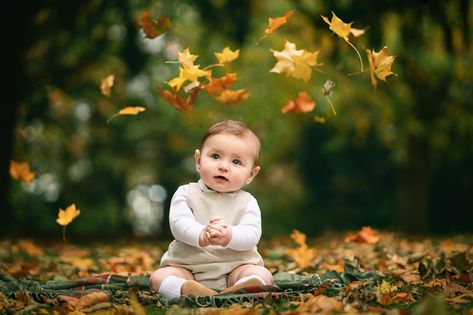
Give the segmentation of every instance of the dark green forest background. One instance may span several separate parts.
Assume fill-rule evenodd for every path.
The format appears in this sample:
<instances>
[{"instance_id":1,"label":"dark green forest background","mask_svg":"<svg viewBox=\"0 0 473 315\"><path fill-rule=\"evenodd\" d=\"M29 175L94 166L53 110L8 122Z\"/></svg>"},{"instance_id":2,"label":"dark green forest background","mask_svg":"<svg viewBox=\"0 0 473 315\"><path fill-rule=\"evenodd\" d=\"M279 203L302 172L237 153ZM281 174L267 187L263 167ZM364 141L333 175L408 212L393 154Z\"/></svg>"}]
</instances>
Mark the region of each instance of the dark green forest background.
<instances>
[{"instance_id":1,"label":"dark green forest background","mask_svg":"<svg viewBox=\"0 0 473 315\"><path fill-rule=\"evenodd\" d=\"M364 226L421 234L471 233L473 229L471 198L473 183L473 2L468 0L414 1L208 0L190 1L96 0L70 1L48 0L4 4L2 9L3 73L4 80L1 125L0 231L2 236L61 236L56 220L58 209L75 203L82 213L68 228L69 238L138 235L168 239L167 213L170 199L177 186L198 179L193 164L193 153L206 129L216 121L227 118L244 120L262 139L262 172L248 188L257 198L262 209L264 238L286 234L296 228L310 235L331 231L343 231ZM177 59L177 52L188 47L202 65L215 64L214 53L226 47L240 50L240 58L227 67L238 74L237 88L246 88L251 96L239 105L224 105L205 95L199 97L192 112L178 111L159 97L156 87L178 75L178 65L165 61ZM358 59L352 48L330 31L320 15L331 17L332 10L345 22L354 21L352 27L366 29L366 34L351 41L360 51L367 69L366 49L379 50L387 45L390 55L397 55L392 70L398 76L390 76L374 90L370 84L369 73L347 75L359 71ZM321 72L315 71L308 82L269 72L276 62L269 49L283 50L285 39L295 43L298 49L320 50ZM163 15L174 21L171 29L156 39L146 39L138 25L143 10L149 10L154 18ZM300 91L307 91L318 103L316 112L305 114L283 114L280 109ZM27 161L37 174L35 181L28 185L11 179L8 173L10 160ZM292 9L297 10L287 24L259 44L254 44L264 33L269 17L277 17ZM126 106L144 106L146 111L136 116L117 117L107 125L107 118ZM334 117L321 89L327 78L336 83L331 100L338 111ZM112 97L105 97L100 90L100 81L110 74L116 76ZM314 122L314 114L326 117L325 125Z\"/></svg>"}]
</instances>

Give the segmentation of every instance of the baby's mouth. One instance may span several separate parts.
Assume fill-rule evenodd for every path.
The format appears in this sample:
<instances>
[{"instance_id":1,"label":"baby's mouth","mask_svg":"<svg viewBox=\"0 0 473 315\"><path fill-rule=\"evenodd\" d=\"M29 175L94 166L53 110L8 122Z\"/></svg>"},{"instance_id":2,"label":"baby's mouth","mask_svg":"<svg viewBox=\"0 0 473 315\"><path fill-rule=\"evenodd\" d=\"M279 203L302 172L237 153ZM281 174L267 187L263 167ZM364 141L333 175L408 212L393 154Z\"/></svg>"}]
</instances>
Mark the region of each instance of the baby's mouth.
<instances>
[{"instance_id":1,"label":"baby's mouth","mask_svg":"<svg viewBox=\"0 0 473 315\"><path fill-rule=\"evenodd\" d=\"M225 177L221 175L214 176L215 179L218 179L227 181L229 180Z\"/></svg>"}]
</instances>

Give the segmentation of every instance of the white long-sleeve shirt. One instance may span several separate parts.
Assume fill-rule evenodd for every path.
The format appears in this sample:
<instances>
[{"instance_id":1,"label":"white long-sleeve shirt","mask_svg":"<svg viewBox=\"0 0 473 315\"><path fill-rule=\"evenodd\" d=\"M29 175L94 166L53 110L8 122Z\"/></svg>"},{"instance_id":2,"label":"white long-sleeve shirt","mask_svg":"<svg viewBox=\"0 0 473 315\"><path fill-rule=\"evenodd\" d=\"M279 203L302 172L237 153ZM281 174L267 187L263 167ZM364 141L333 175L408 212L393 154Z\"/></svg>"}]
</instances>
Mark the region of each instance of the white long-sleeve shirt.
<instances>
[{"instance_id":1,"label":"white long-sleeve shirt","mask_svg":"<svg viewBox=\"0 0 473 315\"><path fill-rule=\"evenodd\" d=\"M184 185L179 187L172 198L170 207L169 220L171 231L175 239L192 246L199 247L199 235L206 226L196 221L192 211L187 204L188 185ZM262 233L261 224L261 215L259 207L255 198L251 197L245 208L244 214L238 224L230 226L232 233L232 238L225 248L241 251L246 251L255 247L259 241ZM198 180L198 184L200 189L205 192L213 192L204 184L202 180ZM235 192L225 194L237 194Z\"/></svg>"}]
</instances>

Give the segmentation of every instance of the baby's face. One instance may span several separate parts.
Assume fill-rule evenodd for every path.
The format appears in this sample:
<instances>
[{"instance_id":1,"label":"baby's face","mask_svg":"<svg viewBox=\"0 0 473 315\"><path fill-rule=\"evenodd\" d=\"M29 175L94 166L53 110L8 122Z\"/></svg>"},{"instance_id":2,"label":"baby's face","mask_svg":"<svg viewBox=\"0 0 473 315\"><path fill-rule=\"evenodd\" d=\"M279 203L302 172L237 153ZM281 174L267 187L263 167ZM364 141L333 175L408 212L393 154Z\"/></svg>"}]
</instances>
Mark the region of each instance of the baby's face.
<instances>
[{"instance_id":1,"label":"baby's face","mask_svg":"<svg viewBox=\"0 0 473 315\"><path fill-rule=\"evenodd\" d=\"M221 133L209 137L205 142L202 148L202 153L197 149L195 153L196 167L204 183L211 189L220 192L230 192L239 190L244 185L250 183L259 171L260 167L255 165L255 160L259 149L257 141L252 134L238 136L231 134Z\"/></svg>"}]
</instances>

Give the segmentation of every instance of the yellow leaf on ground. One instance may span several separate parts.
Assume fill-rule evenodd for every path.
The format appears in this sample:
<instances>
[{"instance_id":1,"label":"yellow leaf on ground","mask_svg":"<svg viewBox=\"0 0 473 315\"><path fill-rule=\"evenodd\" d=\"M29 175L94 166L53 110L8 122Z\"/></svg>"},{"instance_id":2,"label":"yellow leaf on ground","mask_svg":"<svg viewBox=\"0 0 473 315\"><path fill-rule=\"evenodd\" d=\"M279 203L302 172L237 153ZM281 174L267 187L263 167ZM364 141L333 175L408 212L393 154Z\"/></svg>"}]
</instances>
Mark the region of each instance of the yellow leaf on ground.
<instances>
[{"instance_id":1,"label":"yellow leaf on ground","mask_svg":"<svg viewBox=\"0 0 473 315\"><path fill-rule=\"evenodd\" d=\"M293 259L298 265L301 269L307 268L316 256L316 250L307 246L306 241L306 235L298 230L294 230L292 234L291 233L291 238L300 246L295 249L290 249L286 251L286 255Z\"/></svg>"},{"instance_id":2,"label":"yellow leaf on ground","mask_svg":"<svg viewBox=\"0 0 473 315\"><path fill-rule=\"evenodd\" d=\"M72 204L64 210L63 209L59 209L58 218L56 219L57 223L63 226L67 225L71 222L78 216L80 215L80 209L77 209L75 204Z\"/></svg>"}]
</instances>

